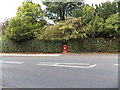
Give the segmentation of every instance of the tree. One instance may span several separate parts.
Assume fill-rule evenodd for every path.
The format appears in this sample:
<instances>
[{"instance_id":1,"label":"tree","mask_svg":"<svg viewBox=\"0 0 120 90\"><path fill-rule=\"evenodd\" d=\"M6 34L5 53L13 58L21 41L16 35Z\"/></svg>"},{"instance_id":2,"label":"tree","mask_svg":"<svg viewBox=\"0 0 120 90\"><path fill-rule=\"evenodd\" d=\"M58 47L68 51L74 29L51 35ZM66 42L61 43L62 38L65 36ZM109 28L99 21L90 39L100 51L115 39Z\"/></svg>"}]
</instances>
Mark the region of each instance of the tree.
<instances>
[{"instance_id":1,"label":"tree","mask_svg":"<svg viewBox=\"0 0 120 90\"><path fill-rule=\"evenodd\" d=\"M83 6L80 6L76 8L72 11L72 16L76 18L78 18L82 16L82 12Z\"/></svg>"},{"instance_id":2,"label":"tree","mask_svg":"<svg viewBox=\"0 0 120 90\"><path fill-rule=\"evenodd\" d=\"M95 10L93 6L84 5L83 9L82 10L81 22L83 26L85 26L91 21L95 18Z\"/></svg>"},{"instance_id":3,"label":"tree","mask_svg":"<svg viewBox=\"0 0 120 90\"><path fill-rule=\"evenodd\" d=\"M46 11L45 9L46 14L49 19L53 19L55 21L64 21L66 17L73 15L72 14L72 10L76 8L77 7L83 3L79 2L64 2L66 1L62 2L54 2L54 0L50 0L50 2L43 2L43 4L47 6Z\"/></svg>"},{"instance_id":4,"label":"tree","mask_svg":"<svg viewBox=\"0 0 120 90\"><path fill-rule=\"evenodd\" d=\"M87 36L90 37L102 37L103 35L104 30L105 32L105 26L104 19L98 16L94 16L96 17L88 23L87 26L88 31L87 32Z\"/></svg>"},{"instance_id":5,"label":"tree","mask_svg":"<svg viewBox=\"0 0 120 90\"><path fill-rule=\"evenodd\" d=\"M80 19L74 18L68 18L65 22L61 22L59 23L54 26L49 26L45 28L42 32L36 33L36 37L39 39L52 40L61 40L62 41L72 39L82 38L86 37L86 29L82 27L81 27L80 23Z\"/></svg>"},{"instance_id":6,"label":"tree","mask_svg":"<svg viewBox=\"0 0 120 90\"><path fill-rule=\"evenodd\" d=\"M119 32L120 28L120 25L119 27L120 21L120 19L118 13L114 14L109 17L104 21L104 19L98 16L95 17L95 19L91 21L91 22L87 24L87 28L88 30L87 35L90 37L100 37L108 39L109 38L118 38L120 35L120 30Z\"/></svg>"},{"instance_id":7,"label":"tree","mask_svg":"<svg viewBox=\"0 0 120 90\"><path fill-rule=\"evenodd\" d=\"M59 41L69 40L71 38L75 38L75 37L77 34L77 32L75 28L70 25L66 26L64 26L64 23L60 23L58 24L54 25L56 26L49 26L44 29L45 30L40 33L36 33L36 37L39 39L46 40L61 40Z\"/></svg>"},{"instance_id":8,"label":"tree","mask_svg":"<svg viewBox=\"0 0 120 90\"><path fill-rule=\"evenodd\" d=\"M69 25L70 25L75 28L76 32L77 32L75 36L74 35L74 40L76 38L77 39L82 38L86 38L87 37L86 34L87 30L86 26L84 26L83 27L81 18L77 18L69 17L70 18L66 18L68 19L66 20L64 25L65 27Z\"/></svg>"},{"instance_id":9,"label":"tree","mask_svg":"<svg viewBox=\"0 0 120 90\"><path fill-rule=\"evenodd\" d=\"M73 13L72 12L73 17L77 17L75 18L81 17L81 23L84 27L85 26L91 21L95 18L95 8L92 6L90 6L86 4L77 8L72 11Z\"/></svg>"},{"instance_id":10,"label":"tree","mask_svg":"<svg viewBox=\"0 0 120 90\"><path fill-rule=\"evenodd\" d=\"M107 19L105 21L105 28L106 30L104 32L104 37L108 38L119 37L120 35L120 18L118 13L112 15Z\"/></svg>"},{"instance_id":11,"label":"tree","mask_svg":"<svg viewBox=\"0 0 120 90\"><path fill-rule=\"evenodd\" d=\"M107 3L102 3L98 5L96 3L95 7L96 5L95 9L96 8L95 10L96 14L104 19L104 20L108 18L109 16L118 12L118 3L116 2L105 2Z\"/></svg>"},{"instance_id":12,"label":"tree","mask_svg":"<svg viewBox=\"0 0 120 90\"><path fill-rule=\"evenodd\" d=\"M117 35L119 34L118 29L119 29L118 24L119 19L118 15L115 14L118 12L118 6L117 4L119 3L115 2L105 2L107 3L102 3L98 5L97 4L95 8L92 6L87 5L81 6L73 10L73 17L78 17L76 18L80 17L81 19L81 23L82 27L86 27L87 31L86 33L88 37L102 37L107 38L119 36Z\"/></svg>"},{"instance_id":13,"label":"tree","mask_svg":"<svg viewBox=\"0 0 120 90\"><path fill-rule=\"evenodd\" d=\"M34 36L34 32L38 30L46 24L46 20L45 22L44 17L45 15L40 6L40 5L32 3L27 2L23 2L22 5L23 6L18 7L18 12L17 12L15 17L11 18L8 26L5 31L5 37L6 37L13 40L18 41L20 41L26 39L33 38Z\"/></svg>"}]
</instances>

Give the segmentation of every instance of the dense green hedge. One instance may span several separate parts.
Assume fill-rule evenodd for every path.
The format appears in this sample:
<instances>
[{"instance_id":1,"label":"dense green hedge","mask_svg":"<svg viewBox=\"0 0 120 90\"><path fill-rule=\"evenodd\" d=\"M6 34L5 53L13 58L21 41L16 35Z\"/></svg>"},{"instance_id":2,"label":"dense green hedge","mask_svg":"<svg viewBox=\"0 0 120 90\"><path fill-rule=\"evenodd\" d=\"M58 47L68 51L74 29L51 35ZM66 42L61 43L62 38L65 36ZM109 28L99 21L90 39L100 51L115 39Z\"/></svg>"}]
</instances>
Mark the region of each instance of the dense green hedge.
<instances>
[{"instance_id":1,"label":"dense green hedge","mask_svg":"<svg viewBox=\"0 0 120 90\"><path fill-rule=\"evenodd\" d=\"M0 38L0 52L2 52L2 40Z\"/></svg>"},{"instance_id":2,"label":"dense green hedge","mask_svg":"<svg viewBox=\"0 0 120 90\"><path fill-rule=\"evenodd\" d=\"M80 39L76 40L72 40L74 39L68 41L67 46L67 51L70 52L105 52L108 53L106 52L114 53L112 52L117 53L118 51L118 47L119 49L118 44L118 39L114 40L107 40L103 38L85 38L87 39L83 39L79 40ZM120 50L119 51L120 53Z\"/></svg>"},{"instance_id":3,"label":"dense green hedge","mask_svg":"<svg viewBox=\"0 0 120 90\"><path fill-rule=\"evenodd\" d=\"M11 40L3 40L2 43L2 52L10 52L27 53L58 53L63 52L63 42L57 41L49 41L43 40L34 39L30 40L21 42L15 42ZM77 53L82 52L104 52L117 53L118 51L119 46L118 39L112 40L107 40L103 38L88 38L84 39L76 39L78 40L72 39L66 42L67 48L67 52L79 52ZM120 53L120 50L119 51Z\"/></svg>"},{"instance_id":4,"label":"dense green hedge","mask_svg":"<svg viewBox=\"0 0 120 90\"><path fill-rule=\"evenodd\" d=\"M25 53L58 53L62 52L62 48L63 48L62 42L54 41L49 41L34 39L30 40L21 42L15 42L11 40L3 40L2 47L2 52L10 52Z\"/></svg>"},{"instance_id":5,"label":"dense green hedge","mask_svg":"<svg viewBox=\"0 0 120 90\"><path fill-rule=\"evenodd\" d=\"M89 38L84 40L84 46L83 44L84 50L84 51L89 52L108 52L113 53L111 52L117 53L118 51L118 39L114 40L107 40L103 38Z\"/></svg>"},{"instance_id":6,"label":"dense green hedge","mask_svg":"<svg viewBox=\"0 0 120 90\"><path fill-rule=\"evenodd\" d=\"M81 39L76 39L78 40L74 39L70 39L72 40L67 41L67 51L70 52L83 52L83 44L84 38L83 40Z\"/></svg>"}]
</instances>

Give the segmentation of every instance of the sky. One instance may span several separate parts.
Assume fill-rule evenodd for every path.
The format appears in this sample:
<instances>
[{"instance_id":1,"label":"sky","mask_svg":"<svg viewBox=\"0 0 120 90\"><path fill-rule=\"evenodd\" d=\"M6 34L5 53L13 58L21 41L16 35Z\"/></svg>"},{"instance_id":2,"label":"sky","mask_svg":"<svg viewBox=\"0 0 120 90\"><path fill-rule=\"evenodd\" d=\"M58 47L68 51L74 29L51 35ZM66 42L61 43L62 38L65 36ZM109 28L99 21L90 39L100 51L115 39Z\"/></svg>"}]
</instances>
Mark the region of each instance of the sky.
<instances>
[{"instance_id":1,"label":"sky","mask_svg":"<svg viewBox=\"0 0 120 90\"><path fill-rule=\"evenodd\" d=\"M23 1L25 0L1 0L0 3L0 12L1 10L0 17L0 22L2 22L7 19L11 19L10 18L15 16L17 11L18 6L21 6ZM87 4L93 5L92 4L92 3L95 4L99 4L99 3L108 1L108 0L85 0L84 3ZM39 0L33 0L34 3L39 3L44 10L45 6L41 4L41 1ZM110 0L109 1L113 1L114 0Z\"/></svg>"},{"instance_id":2,"label":"sky","mask_svg":"<svg viewBox=\"0 0 120 90\"><path fill-rule=\"evenodd\" d=\"M92 5L92 3L95 4L100 4L102 2L111 1L111 2L115 0L85 0L84 2L87 4Z\"/></svg>"}]
</instances>

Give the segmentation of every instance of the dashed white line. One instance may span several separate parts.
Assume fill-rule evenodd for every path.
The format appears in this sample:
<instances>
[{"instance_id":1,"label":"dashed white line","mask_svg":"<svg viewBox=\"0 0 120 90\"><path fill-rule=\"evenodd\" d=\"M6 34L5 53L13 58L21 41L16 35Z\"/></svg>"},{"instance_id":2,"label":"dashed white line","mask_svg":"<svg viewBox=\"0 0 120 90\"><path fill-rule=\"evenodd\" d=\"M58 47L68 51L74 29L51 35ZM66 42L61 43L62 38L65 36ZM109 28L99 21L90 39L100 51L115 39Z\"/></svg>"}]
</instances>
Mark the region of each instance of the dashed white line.
<instances>
[{"instance_id":1,"label":"dashed white line","mask_svg":"<svg viewBox=\"0 0 120 90\"><path fill-rule=\"evenodd\" d=\"M114 64L114 66L119 66L120 64Z\"/></svg>"},{"instance_id":2,"label":"dashed white line","mask_svg":"<svg viewBox=\"0 0 120 90\"><path fill-rule=\"evenodd\" d=\"M25 62L14 62L4 61L0 61L0 63L11 64L23 64Z\"/></svg>"}]
</instances>

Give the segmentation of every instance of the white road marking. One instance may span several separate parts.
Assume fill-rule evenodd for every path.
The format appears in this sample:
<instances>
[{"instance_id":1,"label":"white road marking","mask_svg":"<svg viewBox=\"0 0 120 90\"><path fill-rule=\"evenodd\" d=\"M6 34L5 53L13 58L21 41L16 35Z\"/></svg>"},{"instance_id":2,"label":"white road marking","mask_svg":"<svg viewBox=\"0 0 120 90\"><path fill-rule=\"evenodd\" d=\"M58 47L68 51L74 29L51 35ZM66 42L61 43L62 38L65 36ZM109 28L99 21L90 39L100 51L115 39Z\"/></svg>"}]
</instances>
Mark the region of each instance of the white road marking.
<instances>
[{"instance_id":1,"label":"white road marking","mask_svg":"<svg viewBox=\"0 0 120 90\"><path fill-rule=\"evenodd\" d=\"M70 65L68 64L75 65L91 65L88 63L62 63L50 62L39 62L42 64L66 64Z\"/></svg>"},{"instance_id":2,"label":"white road marking","mask_svg":"<svg viewBox=\"0 0 120 90\"><path fill-rule=\"evenodd\" d=\"M0 56L60 56L62 54L0 54Z\"/></svg>"},{"instance_id":3,"label":"white road marking","mask_svg":"<svg viewBox=\"0 0 120 90\"><path fill-rule=\"evenodd\" d=\"M0 61L0 63L11 64L23 64L25 62L14 62L4 61Z\"/></svg>"},{"instance_id":4,"label":"white road marking","mask_svg":"<svg viewBox=\"0 0 120 90\"><path fill-rule=\"evenodd\" d=\"M120 64L114 64L115 66L119 66Z\"/></svg>"},{"instance_id":5,"label":"white road marking","mask_svg":"<svg viewBox=\"0 0 120 90\"><path fill-rule=\"evenodd\" d=\"M98 65L94 64L88 67L94 67Z\"/></svg>"},{"instance_id":6,"label":"white road marking","mask_svg":"<svg viewBox=\"0 0 120 90\"><path fill-rule=\"evenodd\" d=\"M88 63L58 63L61 64L67 64L70 65L68 64L75 65L91 65Z\"/></svg>"},{"instance_id":7,"label":"white road marking","mask_svg":"<svg viewBox=\"0 0 120 90\"><path fill-rule=\"evenodd\" d=\"M46 66L59 67L64 67L77 68L91 68L97 66L96 64L91 64L91 65L87 63L61 63L47 62L40 62L41 63L35 65L39 65ZM80 65L81 65L81 66L80 67Z\"/></svg>"}]
</instances>

